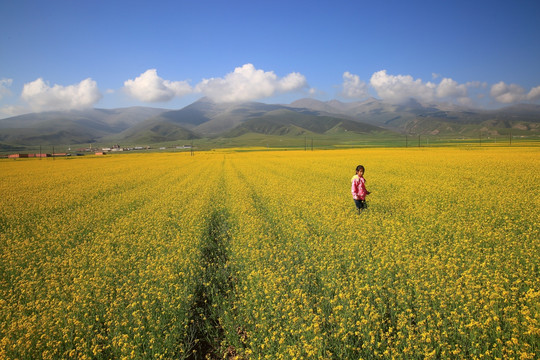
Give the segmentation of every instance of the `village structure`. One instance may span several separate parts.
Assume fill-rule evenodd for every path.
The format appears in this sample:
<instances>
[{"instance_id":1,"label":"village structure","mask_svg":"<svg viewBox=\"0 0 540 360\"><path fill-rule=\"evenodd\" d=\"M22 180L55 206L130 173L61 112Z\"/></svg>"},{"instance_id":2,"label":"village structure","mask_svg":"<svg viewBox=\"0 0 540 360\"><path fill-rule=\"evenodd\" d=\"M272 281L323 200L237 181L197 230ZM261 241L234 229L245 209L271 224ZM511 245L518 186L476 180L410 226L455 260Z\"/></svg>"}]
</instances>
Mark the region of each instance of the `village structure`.
<instances>
[{"instance_id":1,"label":"village structure","mask_svg":"<svg viewBox=\"0 0 540 360\"><path fill-rule=\"evenodd\" d=\"M117 144L116 144L111 147L103 147L101 148L90 146L86 148L78 148L73 152L51 152L27 153L17 153L5 155L0 155L0 158L41 158L56 157L79 156L83 156L89 153L93 155L104 155L111 153L133 151L149 150L154 149L150 146L145 146L123 147ZM193 145L174 145L169 149L191 149ZM166 147L160 147L159 150L166 150ZM71 151L71 147L67 150Z\"/></svg>"}]
</instances>

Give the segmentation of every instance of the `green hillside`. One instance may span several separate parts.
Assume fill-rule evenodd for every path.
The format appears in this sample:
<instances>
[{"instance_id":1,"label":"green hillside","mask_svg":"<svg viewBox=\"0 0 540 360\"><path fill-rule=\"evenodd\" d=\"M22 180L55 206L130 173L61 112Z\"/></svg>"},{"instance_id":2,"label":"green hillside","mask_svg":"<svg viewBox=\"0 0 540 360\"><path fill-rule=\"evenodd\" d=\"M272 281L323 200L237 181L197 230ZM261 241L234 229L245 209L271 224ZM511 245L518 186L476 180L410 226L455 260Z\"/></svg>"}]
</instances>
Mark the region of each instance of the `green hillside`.
<instances>
[{"instance_id":1,"label":"green hillside","mask_svg":"<svg viewBox=\"0 0 540 360\"><path fill-rule=\"evenodd\" d=\"M263 116L250 119L223 135L225 137L234 137L249 133L256 133L270 135L295 135L324 134L328 132L338 132L351 131L357 133L369 133L379 131L385 131L384 129L371 125L361 123L337 117L325 116L319 116L311 114L301 113L288 110L276 110L270 112Z\"/></svg>"},{"instance_id":2,"label":"green hillside","mask_svg":"<svg viewBox=\"0 0 540 360\"><path fill-rule=\"evenodd\" d=\"M165 121L157 121L155 122L146 122L135 126L126 130L119 134L106 137L104 140L128 143L150 143L148 144L180 140L185 140L196 139L200 137L195 133L176 124Z\"/></svg>"}]
</instances>

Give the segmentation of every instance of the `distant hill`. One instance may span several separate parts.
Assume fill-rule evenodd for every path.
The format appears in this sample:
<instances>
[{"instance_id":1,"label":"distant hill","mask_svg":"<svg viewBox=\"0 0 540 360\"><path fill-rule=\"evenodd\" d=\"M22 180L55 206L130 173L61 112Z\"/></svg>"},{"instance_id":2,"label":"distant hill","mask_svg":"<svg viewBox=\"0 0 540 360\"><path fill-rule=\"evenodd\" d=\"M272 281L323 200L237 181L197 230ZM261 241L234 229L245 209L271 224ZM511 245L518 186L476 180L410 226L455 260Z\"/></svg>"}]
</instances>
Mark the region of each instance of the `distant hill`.
<instances>
[{"instance_id":1,"label":"distant hill","mask_svg":"<svg viewBox=\"0 0 540 360\"><path fill-rule=\"evenodd\" d=\"M206 98L204 98L180 110L164 112L155 117L146 120L134 128L125 132L131 134L126 139L131 138L144 129L159 127L169 127L173 125L186 129L186 140L198 136L222 136L231 137L250 132L270 134L286 133L290 135L310 131L323 133L333 127L340 121L348 124L342 127L348 127L353 131L362 126L353 126L354 121L345 115L333 115L310 109L291 107L284 105L267 104L255 102L218 104ZM313 129L323 123L327 123L323 127L327 128L323 131ZM372 126L368 128L374 130L383 130ZM363 130L367 129L366 124L364 124Z\"/></svg>"},{"instance_id":2,"label":"distant hill","mask_svg":"<svg viewBox=\"0 0 540 360\"><path fill-rule=\"evenodd\" d=\"M259 117L251 118L222 136L233 137L242 135L248 133L256 133L270 135L292 135L323 134L333 132L342 132L349 131L359 133L384 132L387 130L371 125L357 122L336 116L330 116L320 115L313 113L303 113L294 111L287 109L280 109L271 111Z\"/></svg>"},{"instance_id":3,"label":"distant hill","mask_svg":"<svg viewBox=\"0 0 540 360\"><path fill-rule=\"evenodd\" d=\"M285 107L280 105L271 105L257 102L237 103L228 103L222 104L216 103L207 98L203 98L179 110L168 111L152 118L146 120L147 123L158 124L161 122L173 123L204 135L214 135L224 131L228 131L241 123L247 119L265 114L266 112Z\"/></svg>"},{"instance_id":4,"label":"distant hill","mask_svg":"<svg viewBox=\"0 0 540 360\"><path fill-rule=\"evenodd\" d=\"M123 131L141 122L149 117L155 116L165 111L161 109L142 107L132 107L119 109L97 109L47 112L27 114L0 120L0 142L9 144L26 145L76 144L100 141L102 137Z\"/></svg>"},{"instance_id":5,"label":"distant hill","mask_svg":"<svg viewBox=\"0 0 540 360\"><path fill-rule=\"evenodd\" d=\"M173 141L183 139L183 140L200 138L200 136L190 130L169 121L160 120L158 121L145 121L127 129L118 134L110 135L102 138L102 141L118 142L125 143L146 143L144 144Z\"/></svg>"},{"instance_id":6,"label":"distant hill","mask_svg":"<svg viewBox=\"0 0 540 360\"><path fill-rule=\"evenodd\" d=\"M312 134L332 134L348 132L362 134L395 132L403 134L447 135L454 136L477 134L481 132L494 135L507 133L531 135L540 135L540 106L528 104L515 105L496 110L473 110L450 104L427 104L411 99L405 103L395 104L372 98L363 101L346 103L336 100L324 102L312 99L300 99L288 105L268 104L256 102L234 103L216 103L207 98L203 98L181 109L173 110L139 107L112 109L95 109L80 111L59 111L28 114L0 120L0 149L24 146L113 142L145 144L210 137L236 137L251 133L257 134L297 136Z\"/></svg>"},{"instance_id":7,"label":"distant hill","mask_svg":"<svg viewBox=\"0 0 540 360\"><path fill-rule=\"evenodd\" d=\"M359 121L402 133L417 134L450 134L463 135L485 131L494 135L507 133L511 131L518 133L540 134L540 106L528 104L515 105L497 110L477 110L469 109L450 104L423 104L413 99L401 104L395 104L372 98L361 102L345 103L334 100L327 102L322 102L311 99L302 99L291 104L291 106L319 110L323 109L328 112L333 112L351 117Z\"/></svg>"}]
</instances>

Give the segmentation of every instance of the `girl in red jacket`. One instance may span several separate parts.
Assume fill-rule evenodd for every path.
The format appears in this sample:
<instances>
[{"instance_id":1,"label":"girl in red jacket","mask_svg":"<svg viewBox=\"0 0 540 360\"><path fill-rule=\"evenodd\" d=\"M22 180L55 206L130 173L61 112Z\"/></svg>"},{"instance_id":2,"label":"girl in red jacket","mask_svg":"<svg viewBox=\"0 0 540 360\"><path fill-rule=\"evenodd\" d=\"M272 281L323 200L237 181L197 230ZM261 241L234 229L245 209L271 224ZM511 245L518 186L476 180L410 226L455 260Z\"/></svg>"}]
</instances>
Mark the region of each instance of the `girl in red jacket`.
<instances>
[{"instance_id":1,"label":"girl in red jacket","mask_svg":"<svg viewBox=\"0 0 540 360\"><path fill-rule=\"evenodd\" d=\"M351 190L353 198L359 213L368 207L365 200L366 196L371 192L367 191L365 184L366 181L363 176L365 169L363 165L358 165L356 169L356 175L351 178L352 185Z\"/></svg>"}]
</instances>

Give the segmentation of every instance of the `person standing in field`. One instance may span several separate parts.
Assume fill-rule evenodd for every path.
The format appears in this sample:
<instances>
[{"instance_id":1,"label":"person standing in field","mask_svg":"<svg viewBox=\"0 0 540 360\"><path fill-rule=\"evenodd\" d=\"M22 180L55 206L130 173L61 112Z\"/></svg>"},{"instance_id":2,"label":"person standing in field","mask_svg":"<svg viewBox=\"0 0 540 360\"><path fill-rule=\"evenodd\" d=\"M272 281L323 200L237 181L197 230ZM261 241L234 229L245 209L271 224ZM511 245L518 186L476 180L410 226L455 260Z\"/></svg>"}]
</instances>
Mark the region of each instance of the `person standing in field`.
<instances>
[{"instance_id":1,"label":"person standing in field","mask_svg":"<svg viewBox=\"0 0 540 360\"><path fill-rule=\"evenodd\" d=\"M355 202L358 213L360 213L368 207L365 200L367 195L371 194L366 188L365 183L367 182L363 176L365 169L363 165L358 165L356 169L356 175L353 176L351 180L352 185L351 190L354 202Z\"/></svg>"}]
</instances>

